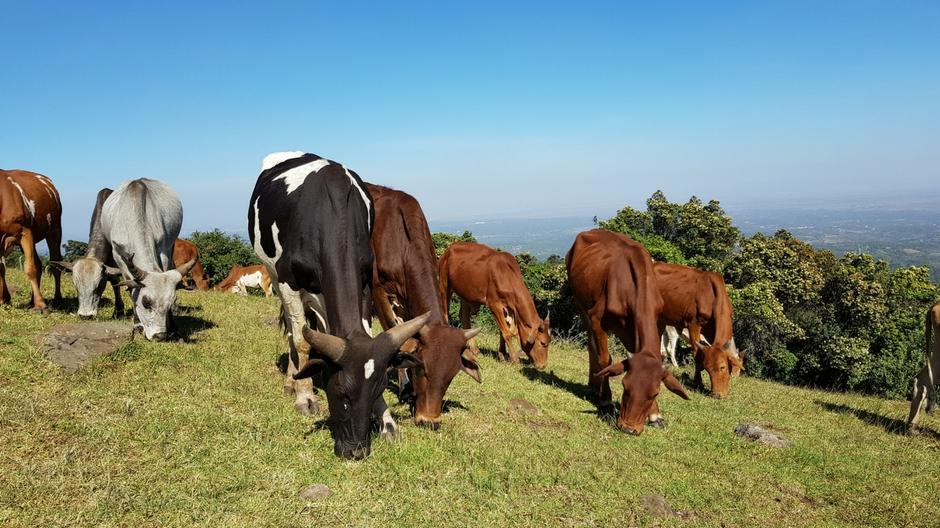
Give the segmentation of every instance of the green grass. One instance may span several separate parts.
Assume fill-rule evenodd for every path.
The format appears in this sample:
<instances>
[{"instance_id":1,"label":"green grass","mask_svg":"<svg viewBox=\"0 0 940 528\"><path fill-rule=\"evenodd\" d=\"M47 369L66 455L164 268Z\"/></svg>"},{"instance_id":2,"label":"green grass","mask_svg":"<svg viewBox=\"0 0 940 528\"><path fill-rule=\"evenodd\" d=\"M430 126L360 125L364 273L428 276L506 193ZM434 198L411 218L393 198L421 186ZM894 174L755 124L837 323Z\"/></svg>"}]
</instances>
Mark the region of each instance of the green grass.
<instances>
[{"instance_id":1,"label":"green grass","mask_svg":"<svg viewBox=\"0 0 940 528\"><path fill-rule=\"evenodd\" d=\"M406 419L407 407L392 407L402 426L402 440L394 445L377 439L367 462L346 462L333 457L331 435L293 412L291 401L283 395L275 360L286 347L285 337L264 321L277 313L277 300L212 293L180 293L189 342L155 344L139 340L73 375L64 375L37 351L36 337L59 322L76 322L78 317L58 311L43 317L22 309L29 293L21 273L12 272L16 306L0 308L0 526L632 526L935 526L940 516L940 444L935 434L911 438L894 432L908 411L906 402L788 387L745 377L733 381L730 398L720 402L695 392L688 403L664 391L660 404L670 423L668 431L649 430L637 438L623 435L595 416L592 405L583 399L587 352L573 345L553 345L548 372L537 376L487 357L482 358L483 385L459 374L447 395L452 404L438 433L418 428ZM791 450L774 450L736 438L733 428L745 420L774 426L796 444ZM653 517L639 506L640 496L661 493L683 518ZM329 485L334 495L318 502L303 502L296 494L312 482ZM522 397L540 408L540 415L512 410L509 400ZM933 432L939 427L936 418L928 417L923 425ZM482 338L484 348L495 349L496 341L492 335ZM64 280L67 297L74 297L69 279Z\"/></svg>"}]
</instances>

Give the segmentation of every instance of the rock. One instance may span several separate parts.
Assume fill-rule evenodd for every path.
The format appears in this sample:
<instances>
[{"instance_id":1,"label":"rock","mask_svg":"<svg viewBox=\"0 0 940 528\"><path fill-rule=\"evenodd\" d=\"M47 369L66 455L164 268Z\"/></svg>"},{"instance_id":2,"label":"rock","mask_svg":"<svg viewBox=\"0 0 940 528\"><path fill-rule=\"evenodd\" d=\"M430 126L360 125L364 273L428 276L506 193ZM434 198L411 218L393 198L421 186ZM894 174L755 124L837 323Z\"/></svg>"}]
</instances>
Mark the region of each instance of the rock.
<instances>
[{"instance_id":1,"label":"rock","mask_svg":"<svg viewBox=\"0 0 940 528\"><path fill-rule=\"evenodd\" d=\"M52 361L61 366L64 372L71 373L88 364L96 358L113 352L129 341L131 335L132 327L129 323L115 322L98 322L96 323L64 324L55 326L40 338L40 350Z\"/></svg>"},{"instance_id":2,"label":"rock","mask_svg":"<svg viewBox=\"0 0 940 528\"><path fill-rule=\"evenodd\" d=\"M521 411L527 413L536 414L540 414L540 410L530 402L524 399L520 398L514 398L510 400L510 407L514 410Z\"/></svg>"},{"instance_id":3,"label":"rock","mask_svg":"<svg viewBox=\"0 0 940 528\"><path fill-rule=\"evenodd\" d=\"M668 503L665 497L658 495L648 495L640 498L640 505L645 509L651 513L658 516L676 516L677 514Z\"/></svg>"},{"instance_id":4,"label":"rock","mask_svg":"<svg viewBox=\"0 0 940 528\"><path fill-rule=\"evenodd\" d=\"M332 495L332 491L324 484L313 484L306 487L300 491L299 496L302 500L313 501L327 498Z\"/></svg>"},{"instance_id":5,"label":"rock","mask_svg":"<svg viewBox=\"0 0 940 528\"><path fill-rule=\"evenodd\" d=\"M777 434L766 428L759 425L747 423L742 423L735 428L735 434L749 440L758 442L767 446L777 448L788 448L793 446L792 442L786 438Z\"/></svg>"}]
</instances>

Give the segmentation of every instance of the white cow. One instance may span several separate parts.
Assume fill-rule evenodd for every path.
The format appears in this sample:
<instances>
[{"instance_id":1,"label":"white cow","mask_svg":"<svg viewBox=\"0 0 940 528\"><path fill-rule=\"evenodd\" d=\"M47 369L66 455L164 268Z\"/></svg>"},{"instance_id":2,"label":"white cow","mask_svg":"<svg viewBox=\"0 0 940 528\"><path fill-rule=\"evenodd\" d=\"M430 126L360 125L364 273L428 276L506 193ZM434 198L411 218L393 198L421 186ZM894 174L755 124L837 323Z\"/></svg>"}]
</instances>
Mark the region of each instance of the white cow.
<instances>
[{"instance_id":1,"label":"white cow","mask_svg":"<svg viewBox=\"0 0 940 528\"><path fill-rule=\"evenodd\" d=\"M667 360L675 367L679 366L675 355L678 341L680 335L676 328L672 326L666 326L664 332L661 337L661 354L665 362ZM685 342L689 344L690 340L688 329L683 329L681 335ZM708 341L704 336L700 336L700 344L705 347L711 346Z\"/></svg>"},{"instance_id":2,"label":"white cow","mask_svg":"<svg viewBox=\"0 0 940 528\"><path fill-rule=\"evenodd\" d=\"M927 363L914 379L910 411L908 422L908 430L912 435L917 432L920 413L926 396L926 410L929 415L936 407L936 386L940 372L940 301L929 309L926 315L925 328L925 347L927 358Z\"/></svg>"}]
</instances>

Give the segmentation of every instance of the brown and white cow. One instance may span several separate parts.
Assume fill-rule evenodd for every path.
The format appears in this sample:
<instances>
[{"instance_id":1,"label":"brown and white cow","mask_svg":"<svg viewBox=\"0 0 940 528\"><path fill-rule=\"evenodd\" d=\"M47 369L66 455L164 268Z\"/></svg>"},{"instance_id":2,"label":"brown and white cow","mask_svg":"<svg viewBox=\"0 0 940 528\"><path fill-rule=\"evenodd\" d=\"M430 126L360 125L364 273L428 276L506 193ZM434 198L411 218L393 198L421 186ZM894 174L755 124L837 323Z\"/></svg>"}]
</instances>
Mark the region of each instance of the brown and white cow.
<instances>
[{"instance_id":1,"label":"brown and white cow","mask_svg":"<svg viewBox=\"0 0 940 528\"><path fill-rule=\"evenodd\" d=\"M199 251L195 244L188 240L184 239L176 239L173 252L174 264L175 267L180 267L192 260L196 260L188 275L193 280L197 289L201 291L209 291L209 285L208 278L205 273L199 257ZM184 276L183 281L184 287L186 284L186 279Z\"/></svg>"},{"instance_id":2,"label":"brown and white cow","mask_svg":"<svg viewBox=\"0 0 940 528\"><path fill-rule=\"evenodd\" d=\"M940 376L940 301L927 310L925 325L925 340L926 364L914 379L910 410L908 421L908 431L912 434L917 434L920 415L926 397L926 412L930 415L935 409L937 404L936 393L936 386Z\"/></svg>"},{"instance_id":3,"label":"brown and white cow","mask_svg":"<svg viewBox=\"0 0 940 528\"><path fill-rule=\"evenodd\" d=\"M451 327L447 322L441 294L438 267L431 234L421 207L413 197L403 192L372 184L365 184L375 206L375 223L372 235L372 244L375 257L373 280L373 296L375 309L384 328L388 329L415 316L430 312L430 317L418 333L415 353L423 362L423 367L409 370L415 394L415 424L439 429L444 395L455 376L462 370L479 383L481 378L478 364L467 348L467 341L480 333L477 329L463 330Z\"/></svg>"},{"instance_id":4,"label":"brown and white cow","mask_svg":"<svg viewBox=\"0 0 940 528\"><path fill-rule=\"evenodd\" d=\"M685 399L689 398L679 381L663 367L659 340L662 328L658 321L664 303L658 289L650 255L642 245L627 236L600 229L580 233L566 256L566 265L575 303L582 315L589 339L589 387L601 409L612 407L611 394L608 377L626 372L622 380L623 390L618 425L621 430L636 435L642 432L648 419L657 427L663 424L656 399L663 383L671 391ZM608 348L608 333L614 333L633 354L629 359L612 364Z\"/></svg>"},{"instance_id":5,"label":"brown and white cow","mask_svg":"<svg viewBox=\"0 0 940 528\"><path fill-rule=\"evenodd\" d=\"M722 277L716 273L703 271L683 265L655 262L653 266L659 290L664 302L663 309L660 315L660 325L688 329L695 362L694 383L702 386L702 369L708 372L711 383L711 395L720 398L727 397L730 377L734 370L739 372L743 365L733 340L732 309ZM702 335L709 342L710 346L701 346Z\"/></svg>"},{"instance_id":6,"label":"brown and white cow","mask_svg":"<svg viewBox=\"0 0 940 528\"><path fill-rule=\"evenodd\" d=\"M500 330L499 359L504 360L507 347L512 364L518 363L519 358L512 341L512 336L517 336L522 349L536 368L543 368L547 365L548 349L551 340L549 316L540 319L530 293L524 283L518 262L512 254L505 252L498 252L482 244L466 242L459 242L450 246L440 258L439 269L445 315L452 293L456 292L460 299L461 327L469 330L472 317L484 303L492 312ZM470 342L472 352L478 353L474 340Z\"/></svg>"},{"instance_id":7,"label":"brown and white cow","mask_svg":"<svg viewBox=\"0 0 940 528\"><path fill-rule=\"evenodd\" d=\"M23 170L0 170L0 256L5 256L16 246L21 247L24 255L24 270L31 283L32 291L31 303L33 310L43 313L49 311L40 291L42 265L36 249L37 242L46 240L51 260L61 261L61 203L58 192L50 179L43 175ZM0 259L0 304L9 304L11 300L5 277L5 264ZM54 301L61 301L60 269L53 267L49 269L55 281Z\"/></svg>"},{"instance_id":8,"label":"brown and white cow","mask_svg":"<svg viewBox=\"0 0 940 528\"><path fill-rule=\"evenodd\" d=\"M224 280L214 288L219 291L228 292L244 295L248 294L247 288L261 288L267 298L272 296L271 280L266 267L262 265L254 265L252 266L233 266L231 270Z\"/></svg>"}]
</instances>

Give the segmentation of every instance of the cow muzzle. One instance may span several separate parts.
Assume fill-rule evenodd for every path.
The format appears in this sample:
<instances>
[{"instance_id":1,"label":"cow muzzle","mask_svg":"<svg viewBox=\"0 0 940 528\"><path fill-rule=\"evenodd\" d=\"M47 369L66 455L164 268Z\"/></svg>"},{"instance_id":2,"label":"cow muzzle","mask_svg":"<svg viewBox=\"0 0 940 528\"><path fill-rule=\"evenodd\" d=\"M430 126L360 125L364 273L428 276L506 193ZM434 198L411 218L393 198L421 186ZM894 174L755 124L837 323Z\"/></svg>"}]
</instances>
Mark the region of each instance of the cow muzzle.
<instances>
[{"instance_id":1,"label":"cow muzzle","mask_svg":"<svg viewBox=\"0 0 940 528\"><path fill-rule=\"evenodd\" d=\"M342 447L337 445L334 450L335 454L339 457L347 460L360 461L366 459L370 454L370 447Z\"/></svg>"}]
</instances>

